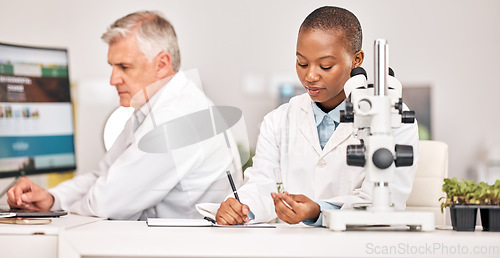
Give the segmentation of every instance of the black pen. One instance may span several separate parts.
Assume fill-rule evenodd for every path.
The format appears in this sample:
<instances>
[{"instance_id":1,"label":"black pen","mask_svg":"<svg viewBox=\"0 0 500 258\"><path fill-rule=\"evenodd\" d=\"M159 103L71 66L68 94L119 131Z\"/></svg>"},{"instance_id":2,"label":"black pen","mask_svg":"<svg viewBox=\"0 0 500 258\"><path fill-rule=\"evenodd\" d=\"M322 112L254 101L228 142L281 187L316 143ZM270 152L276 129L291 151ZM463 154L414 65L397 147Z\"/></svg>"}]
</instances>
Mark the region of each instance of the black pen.
<instances>
[{"instance_id":1,"label":"black pen","mask_svg":"<svg viewBox=\"0 0 500 258\"><path fill-rule=\"evenodd\" d=\"M241 202L237 193L237 191L233 180L231 175L230 171L228 171L226 172L232 189L234 195L237 200L241 203ZM255 219L255 216L252 211L249 211L247 215L249 218L250 220Z\"/></svg>"},{"instance_id":2,"label":"black pen","mask_svg":"<svg viewBox=\"0 0 500 258\"><path fill-rule=\"evenodd\" d=\"M237 191L233 180L230 172L231 171L227 171L227 175L232 189L234 195L236 199L240 202L241 202L237 193Z\"/></svg>"},{"instance_id":3,"label":"black pen","mask_svg":"<svg viewBox=\"0 0 500 258\"><path fill-rule=\"evenodd\" d=\"M213 219L209 217L205 216L204 219L214 224L216 224L216 221Z\"/></svg>"}]
</instances>

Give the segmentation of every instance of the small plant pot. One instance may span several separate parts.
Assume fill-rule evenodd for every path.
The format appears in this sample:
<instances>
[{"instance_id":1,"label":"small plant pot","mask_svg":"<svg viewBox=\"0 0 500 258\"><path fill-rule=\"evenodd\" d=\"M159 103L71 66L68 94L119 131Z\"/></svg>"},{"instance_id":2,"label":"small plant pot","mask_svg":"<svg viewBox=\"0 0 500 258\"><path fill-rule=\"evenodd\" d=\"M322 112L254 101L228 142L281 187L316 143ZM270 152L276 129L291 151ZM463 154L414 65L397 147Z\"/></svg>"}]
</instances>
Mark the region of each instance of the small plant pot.
<instances>
[{"instance_id":1,"label":"small plant pot","mask_svg":"<svg viewBox=\"0 0 500 258\"><path fill-rule=\"evenodd\" d=\"M450 208L451 221L453 229L457 231L474 231L476 223L477 213L478 206L474 205L452 205Z\"/></svg>"},{"instance_id":2,"label":"small plant pot","mask_svg":"<svg viewBox=\"0 0 500 258\"><path fill-rule=\"evenodd\" d=\"M487 231L500 232L500 206L488 205L482 205L480 208L480 213L483 230L483 231Z\"/></svg>"}]
</instances>

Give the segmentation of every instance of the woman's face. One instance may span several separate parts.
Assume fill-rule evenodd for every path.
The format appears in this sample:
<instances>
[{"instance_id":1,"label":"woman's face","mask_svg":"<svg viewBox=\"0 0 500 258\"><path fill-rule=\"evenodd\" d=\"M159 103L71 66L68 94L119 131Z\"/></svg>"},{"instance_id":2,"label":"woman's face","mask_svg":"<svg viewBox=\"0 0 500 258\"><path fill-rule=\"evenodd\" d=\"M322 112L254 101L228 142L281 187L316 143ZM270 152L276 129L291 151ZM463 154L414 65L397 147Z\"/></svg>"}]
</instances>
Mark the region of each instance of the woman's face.
<instances>
[{"instance_id":1,"label":"woman's face","mask_svg":"<svg viewBox=\"0 0 500 258\"><path fill-rule=\"evenodd\" d=\"M328 31L308 29L299 31L296 54L297 58L296 67L297 74L302 84L313 101L317 102L324 111L328 112L333 109L345 99L344 86L345 82L350 78L350 71L355 67L361 65L364 55L362 51L352 54L349 52L344 40L342 40L343 34L335 33L335 31Z\"/></svg>"}]
</instances>

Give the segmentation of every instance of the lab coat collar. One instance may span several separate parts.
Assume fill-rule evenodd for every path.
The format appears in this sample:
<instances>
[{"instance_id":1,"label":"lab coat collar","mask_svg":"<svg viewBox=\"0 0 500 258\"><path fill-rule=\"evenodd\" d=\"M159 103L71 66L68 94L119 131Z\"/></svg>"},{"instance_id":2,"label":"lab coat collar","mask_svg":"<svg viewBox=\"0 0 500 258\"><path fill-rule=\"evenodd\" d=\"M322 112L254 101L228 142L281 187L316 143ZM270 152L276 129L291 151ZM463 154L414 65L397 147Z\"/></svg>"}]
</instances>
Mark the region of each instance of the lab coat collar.
<instances>
[{"instance_id":1,"label":"lab coat collar","mask_svg":"<svg viewBox=\"0 0 500 258\"><path fill-rule=\"evenodd\" d=\"M133 134L140 133L146 119L150 119L154 127L156 122L151 114L155 108L155 105L161 97L163 95L167 94L168 98L175 99L177 95L181 88L187 84L188 80L183 71L178 71L173 77L169 77L158 81L155 83L155 89L148 89L148 93L153 93L155 94L150 94L151 96L148 101L143 104L134 113L134 119L136 119L139 124ZM130 144L133 140L133 137L130 141Z\"/></svg>"},{"instance_id":2,"label":"lab coat collar","mask_svg":"<svg viewBox=\"0 0 500 258\"><path fill-rule=\"evenodd\" d=\"M317 104L317 103L312 100L311 101L312 109L314 113L316 125L317 126L321 123L324 117L324 116L328 116L332 120L338 124L340 123L340 110L345 110L345 100L332 110L330 112L326 113L322 110L320 108Z\"/></svg>"},{"instance_id":3,"label":"lab coat collar","mask_svg":"<svg viewBox=\"0 0 500 258\"><path fill-rule=\"evenodd\" d=\"M301 101L299 104L302 110L301 117L298 118L301 123L300 130L304 136L318 154L319 156L323 152L319 142L319 138L312 108L310 97L306 94L301 96Z\"/></svg>"},{"instance_id":4,"label":"lab coat collar","mask_svg":"<svg viewBox=\"0 0 500 258\"><path fill-rule=\"evenodd\" d=\"M147 92L150 96L146 102L139 107L141 108L136 108L138 113L140 111L145 118L151 111L157 101L164 92L168 90L169 86L172 87L171 85L184 85L184 83L187 79L185 75L181 70L174 75L160 80L146 87Z\"/></svg>"},{"instance_id":5,"label":"lab coat collar","mask_svg":"<svg viewBox=\"0 0 500 258\"><path fill-rule=\"evenodd\" d=\"M324 148L322 150L319 142L319 138L315 121L310 97L306 93L302 99L301 98L300 106L303 112L302 117L298 118L303 122L300 128L301 132L321 158L324 156L351 136L354 130L352 123L340 123L337 127L335 131L332 135Z\"/></svg>"},{"instance_id":6,"label":"lab coat collar","mask_svg":"<svg viewBox=\"0 0 500 258\"><path fill-rule=\"evenodd\" d=\"M329 140L326 144L323 150L323 154L325 154L329 152L338 146L352 135L354 131L352 123L340 123L337 127L335 131L332 135Z\"/></svg>"}]
</instances>

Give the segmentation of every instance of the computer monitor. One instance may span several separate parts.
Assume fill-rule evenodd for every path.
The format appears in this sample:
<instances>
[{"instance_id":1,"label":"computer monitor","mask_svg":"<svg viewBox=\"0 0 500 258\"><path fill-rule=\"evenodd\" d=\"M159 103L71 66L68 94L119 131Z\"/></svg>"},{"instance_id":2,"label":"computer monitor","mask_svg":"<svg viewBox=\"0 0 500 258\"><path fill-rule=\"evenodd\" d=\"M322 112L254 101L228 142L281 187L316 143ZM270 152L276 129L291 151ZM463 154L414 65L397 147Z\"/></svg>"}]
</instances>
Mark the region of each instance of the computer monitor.
<instances>
[{"instance_id":1,"label":"computer monitor","mask_svg":"<svg viewBox=\"0 0 500 258\"><path fill-rule=\"evenodd\" d=\"M70 84L68 70L68 53L66 49L47 48L0 43L0 178L5 177L66 171L76 170L76 165L74 141L74 126L73 109L70 94Z\"/></svg>"}]
</instances>

